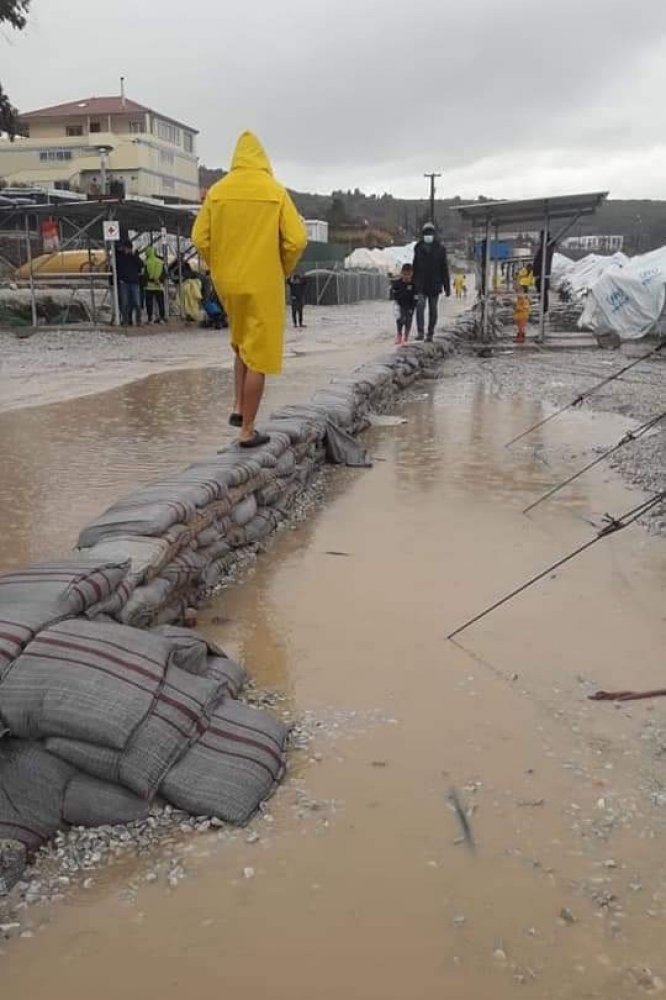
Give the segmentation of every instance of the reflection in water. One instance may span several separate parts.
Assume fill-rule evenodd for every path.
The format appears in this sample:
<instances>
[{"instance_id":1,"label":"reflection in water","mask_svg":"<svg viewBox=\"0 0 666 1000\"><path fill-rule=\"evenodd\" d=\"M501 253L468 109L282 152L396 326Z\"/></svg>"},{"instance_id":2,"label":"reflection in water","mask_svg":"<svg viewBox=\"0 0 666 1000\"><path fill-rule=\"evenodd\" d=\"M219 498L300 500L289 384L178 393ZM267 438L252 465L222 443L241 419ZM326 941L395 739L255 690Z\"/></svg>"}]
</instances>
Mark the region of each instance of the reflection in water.
<instances>
[{"instance_id":1,"label":"reflection in water","mask_svg":"<svg viewBox=\"0 0 666 1000\"><path fill-rule=\"evenodd\" d=\"M4 470L0 488L0 535L4 543L0 556L0 570L57 554L72 546L82 526L131 490L208 454L232 438L225 420L230 377L227 372L199 369L158 374L104 393L41 407L10 411L0 416L0 466Z\"/></svg>"}]
</instances>

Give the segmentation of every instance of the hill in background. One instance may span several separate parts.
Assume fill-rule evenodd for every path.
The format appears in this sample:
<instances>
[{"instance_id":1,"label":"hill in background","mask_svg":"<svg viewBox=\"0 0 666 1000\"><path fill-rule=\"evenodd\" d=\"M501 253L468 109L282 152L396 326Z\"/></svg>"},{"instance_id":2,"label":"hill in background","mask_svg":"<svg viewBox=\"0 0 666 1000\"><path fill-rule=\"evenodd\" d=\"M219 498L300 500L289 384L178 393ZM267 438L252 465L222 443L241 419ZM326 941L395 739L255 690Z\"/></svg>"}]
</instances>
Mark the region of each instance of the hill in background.
<instances>
[{"instance_id":1,"label":"hill in background","mask_svg":"<svg viewBox=\"0 0 666 1000\"><path fill-rule=\"evenodd\" d=\"M305 218L327 220L331 228L331 240L349 245L350 249L363 245L370 246L405 243L415 238L428 214L428 200L397 199L390 195L367 195L357 189L353 191L335 191L328 195L291 192L299 211ZM567 235L624 235L626 253L644 252L666 244L666 201L638 200L608 200L594 217L581 219ZM465 227L453 206L462 204L463 200L456 197L451 199L439 199L436 203L437 223L449 243L464 239ZM200 167L201 188L205 189L225 174L223 170Z\"/></svg>"}]
</instances>

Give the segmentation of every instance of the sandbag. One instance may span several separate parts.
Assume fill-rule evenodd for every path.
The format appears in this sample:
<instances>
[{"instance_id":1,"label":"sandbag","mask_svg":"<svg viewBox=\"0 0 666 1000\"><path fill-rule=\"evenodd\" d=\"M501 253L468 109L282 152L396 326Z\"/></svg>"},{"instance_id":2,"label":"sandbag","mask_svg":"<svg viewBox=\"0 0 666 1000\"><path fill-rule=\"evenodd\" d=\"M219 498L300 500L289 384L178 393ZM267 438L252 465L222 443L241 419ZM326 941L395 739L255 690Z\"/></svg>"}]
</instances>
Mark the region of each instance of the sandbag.
<instances>
[{"instance_id":1,"label":"sandbag","mask_svg":"<svg viewBox=\"0 0 666 1000\"><path fill-rule=\"evenodd\" d=\"M196 510L192 503L168 498L157 500L139 501L131 494L123 501L113 506L84 529L79 536L78 548L87 548L105 539L119 535L162 536L173 524L189 522L194 516Z\"/></svg>"},{"instance_id":2,"label":"sandbag","mask_svg":"<svg viewBox=\"0 0 666 1000\"><path fill-rule=\"evenodd\" d=\"M75 774L68 783L64 795L62 814L65 822L73 826L91 827L135 822L146 818L150 810L150 804L129 791L117 785L102 781L85 774Z\"/></svg>"},{"instance_id":3,"label":"sandbag","mask_svg":"<svg viewBox=\"0 0 666 1000\"><path fill-rule=\"evenodd\" d=\"M0 681L6 670L40 630L67 617L55 604L11 603L0 602Z\"/></svg>"},{"instance_id":4,"label":"sandbag","mask_svg":"<svg viewBox=\"0 0 666 1000\"><path fill-rule=\"evenodd\" d=\"M236 698L247 681L247 674L244 668L235 661L229 658L221 650L219 655L208 657L206 676L217 681L225 687L231 697Z\"/></svg>"},{"instance_id":5,"label":"sandbag","mask_svg":"<svg viewBox=\"0 0 666 1000\"><path fill-rule=\"evenodd\" d=\"M257 513L257 501L253 494L248 496L234 507L231 512L231 520L237 527L242 527L249 523Z\"/></svg>"},{"instance_id":6,"label":"sandbag","mask_svg":"<svg viewBox=\"0 0 666 1000\"><path fill-rule=\"evenodd\" d=\"M77 739L121 750L149 711L163 683L166 668L173 655L172 647L168 640L156 634L120 625L73 619L45 629L36 636L8 671L0 683L0 717L13 734L26 739L39 739L54 736Z\"/></svg>"},{"instance_id":7,"label":"sandbag","mask_svg":"<svg viewBox=\"0 0 666 1000\"><path fill-rule=\"evenodd\" d=\"M63 615L78 615L91 606L111 596L125 577L129 567L128 563L103 562L98 563L83 556L34 564L27 568L0 576L0 603L53 605Z\"/></svg>"},{"instance_id":8,"label":"sandbag","mask_svg":"<svg viewBox=\"0 0 666 1000\"><path fill-rule=\"evenodd\" d=\"M288 728L268 713L228 700L214 714L209 729L171 770L161 785L160 792L173 805L193 813L215 816L235 824L246 823L259 806L271 793L284 772L284 747Z\"/></svg>"},{"instance_id":9,"label":"sandbag","mask_svg":"<svg viewBox=\"0 0 666 1000\"><path fill-rule=\"evenodd\" d=\"M30 852L35 850L62 826L62 807L65 789L74 772L69 765L48 753L40 744L30 741L5 737L0 740L0 839L17 840L24 844Z\"/></svg>"}]
</instances>

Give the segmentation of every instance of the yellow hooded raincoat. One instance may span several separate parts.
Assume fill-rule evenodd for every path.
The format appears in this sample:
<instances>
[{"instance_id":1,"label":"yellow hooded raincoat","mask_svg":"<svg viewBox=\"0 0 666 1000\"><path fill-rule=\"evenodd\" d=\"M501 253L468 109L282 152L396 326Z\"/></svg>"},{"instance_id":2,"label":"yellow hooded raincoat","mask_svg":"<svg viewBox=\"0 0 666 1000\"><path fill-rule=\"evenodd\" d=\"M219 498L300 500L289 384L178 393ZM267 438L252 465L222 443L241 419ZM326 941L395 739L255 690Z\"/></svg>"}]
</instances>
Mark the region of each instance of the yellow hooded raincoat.
<instances>
[{"instance_id":1,"label":"yellow hooded raincoat","mask_svg":"<svg viewBox=\"0 0 666 1000\"><path fill-rule=\"evenodd\" d=\"M259 140L250 132L244 132L239 138L234 154L230 173L210 189L193 227L192 240L211 269L212 280L229 318L232 345L250 369L265 374L279 374L282 368L285 307L285 279L294 269L307 243L307 231L287 191L273 178L271 165Z\"/></svg>"}]
</instances>

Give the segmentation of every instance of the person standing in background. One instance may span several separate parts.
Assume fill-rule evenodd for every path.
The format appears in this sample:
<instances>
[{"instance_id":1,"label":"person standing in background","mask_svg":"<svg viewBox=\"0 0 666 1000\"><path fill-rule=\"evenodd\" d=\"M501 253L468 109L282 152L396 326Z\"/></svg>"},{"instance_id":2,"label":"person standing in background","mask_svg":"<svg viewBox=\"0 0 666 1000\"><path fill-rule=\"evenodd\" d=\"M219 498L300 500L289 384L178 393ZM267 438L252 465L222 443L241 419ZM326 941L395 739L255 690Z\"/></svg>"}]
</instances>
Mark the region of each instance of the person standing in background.
<instances>
[{"instance_id":1,"label":"person standing in background","mask_svg":"<svg viewBox=\"0 0 666 1000\"><path fill-rule=\"evenodd\" d=\"M267 443L270 437L255 430L255 421L264 390L266 375L280 373L282 369L285 310L285 280L294 270L307 244L306 227L286 189L274 179L269 159L257 137L250 131L241 134L236 146L230 172L209 190L193 228L192 238L199 252L210 267L212 279L229 320L232 347L235 353L235 403L228 422L240 429L238 442L241 448L253 448Z\"/></svg>"},{"instance_id":2,"label":"person standing in background","mask_svg":"<svg viewBox=\"0 0 666 1000\"><path fill-rule=\"evenodd\" d=\"M157 313L154 323L165 323L165 305L163 285L165 277L165 266L163 260L156 253L154 247L150 246L145 251L144 269L145 275L145 301L148 324L153 321L153 311L156 306Z\"/></svg>"},{"instance_id":3,"label":"person standing in background","mask_svg":"<svg viewBox=\"0 0 666 1000\"><path fill-rule=\"evenodd\" d=\"M289 278L288 283L290 294L290 300L293 324L294 327L304 328L303 316L305 293L307 282L306 277L297 271Z\"/></svg>"},{"instance_id":4,"label":"person standing in background","mask_svg":"<svg viewBox=\"0 0 666 1000\"><path fill-rule=\"evenodd\" d=\"M430 222L423 226L422 237L414 247L413 278L417 296L416 314L417 320L417 340L424 340L426 302L428 306L428 324L426 340L432 342L438 318L438 301L443 290L448 298L451 293L450 278L446 250L437 237L434 224Z\"/></svg>"},{"instance_id":5,"label":"person standing in background","mask_svg":"<svg viewBox=\"0 0 666 1000\"><path fill-rule=\"evenodd\" d=\"M143 271L143 263L138 254L134 252L131 241L126 239L119 242L116 254L116 265L118 285L120 313L123 325L128 326L135 325L140 327L142 314L141 301L141 283Z\"/></svg>"}]
</instances>

